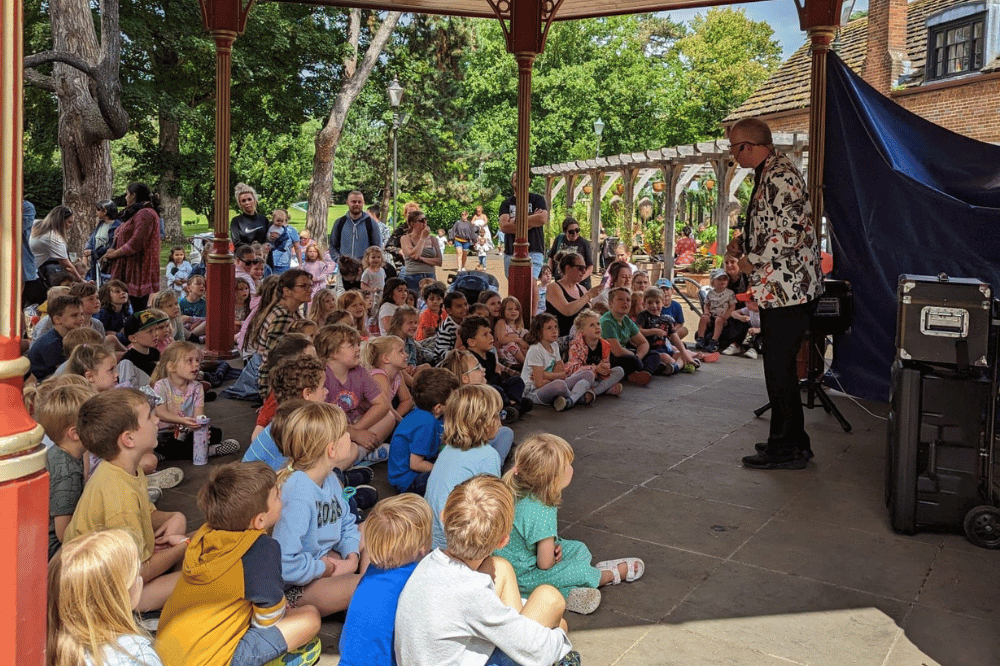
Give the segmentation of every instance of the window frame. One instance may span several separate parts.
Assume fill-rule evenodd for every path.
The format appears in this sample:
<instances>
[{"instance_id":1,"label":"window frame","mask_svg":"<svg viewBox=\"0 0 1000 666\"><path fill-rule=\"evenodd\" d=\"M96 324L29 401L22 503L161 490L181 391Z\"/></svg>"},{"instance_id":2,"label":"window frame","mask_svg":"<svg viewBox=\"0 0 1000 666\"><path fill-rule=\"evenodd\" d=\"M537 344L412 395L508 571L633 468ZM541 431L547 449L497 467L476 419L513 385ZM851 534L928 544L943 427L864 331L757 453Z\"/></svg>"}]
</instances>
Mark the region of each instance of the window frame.
<instances>
[{"instance_id":1,"label":"window frame","mask_svg":"<svg viewBox=\"0 0 1000 666\"><path fill-rule=\"evenodd\" d=\"M986 32L988 28L986 11L972 13L950 21L928 26L927 39L927 52L925 60L925 82L936 82L977 73L985 64L987 40ZM948 61L947 52L949 48L961 44L967 45L968 51L968 64L969 68L961 71L937 73L937 51L942 48L946 53L942 64L946 70ZM968 26L970 33L969 39L951 44L945 43L940 47L936 46L937 35L945 35L945 40L948 31ZM975 47L977 40L974 35L976 22L982 25L982 33L978 40L981 63L975 64Z\"/></svg>"}]
</instances>

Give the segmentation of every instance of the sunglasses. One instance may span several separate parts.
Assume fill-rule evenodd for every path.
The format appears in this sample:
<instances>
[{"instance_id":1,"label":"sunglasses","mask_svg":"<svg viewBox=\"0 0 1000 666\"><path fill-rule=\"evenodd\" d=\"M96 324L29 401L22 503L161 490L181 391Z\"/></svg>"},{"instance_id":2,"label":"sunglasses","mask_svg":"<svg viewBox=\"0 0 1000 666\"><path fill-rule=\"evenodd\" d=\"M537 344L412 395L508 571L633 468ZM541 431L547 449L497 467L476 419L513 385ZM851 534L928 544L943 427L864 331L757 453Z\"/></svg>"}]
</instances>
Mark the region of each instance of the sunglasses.
<instances>
[{"instance_id":1,"label":"sunglasses","mask_svg":"<svg viewBox=\"0 0 1000 666\"><path fill-rule=\"evenodd\" d=\"M730 153L735 156L740 154L745 148L753 146L762 145L754 142L742 141L744 142L738 142L730 146Z\"/></svg>"},{"instance_id":2,"label":"sunglasses","mask_svg":"<svg viewBox=\"0 0 1000 666\"><path fill-rule=\"evenodd\" d=\"M566 230L567 235L568 234L576 234L580 233L580 229L578 228L570 228Z\"/></svg>"}]
</instances>

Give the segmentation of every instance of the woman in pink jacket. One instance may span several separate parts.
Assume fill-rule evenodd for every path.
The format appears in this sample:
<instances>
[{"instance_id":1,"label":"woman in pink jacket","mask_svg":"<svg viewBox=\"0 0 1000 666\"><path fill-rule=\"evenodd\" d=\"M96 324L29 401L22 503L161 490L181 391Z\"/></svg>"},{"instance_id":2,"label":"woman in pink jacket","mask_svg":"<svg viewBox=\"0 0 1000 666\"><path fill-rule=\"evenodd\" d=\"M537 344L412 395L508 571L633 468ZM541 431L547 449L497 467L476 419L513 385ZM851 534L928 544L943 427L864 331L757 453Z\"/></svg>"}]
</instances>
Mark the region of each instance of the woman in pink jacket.
<instances>
[{"instance_id":1,"label":"woman in pink jacket","mask_svg":"<svg viewBox=\"0 0 1000 666\"><path fill-rule=\"evenodd\" d=\"M151 192L145 184L131 183L127 186L126 199L127 208L122 212L122 223L115 232L114 247L105 254L103 260L109 262L109 272L113 278L121 280L127 286L130 302L135 313L148 308L149 296L160 290L160 250L161 246L159 218Z\"/></svg>"}]
</instances>

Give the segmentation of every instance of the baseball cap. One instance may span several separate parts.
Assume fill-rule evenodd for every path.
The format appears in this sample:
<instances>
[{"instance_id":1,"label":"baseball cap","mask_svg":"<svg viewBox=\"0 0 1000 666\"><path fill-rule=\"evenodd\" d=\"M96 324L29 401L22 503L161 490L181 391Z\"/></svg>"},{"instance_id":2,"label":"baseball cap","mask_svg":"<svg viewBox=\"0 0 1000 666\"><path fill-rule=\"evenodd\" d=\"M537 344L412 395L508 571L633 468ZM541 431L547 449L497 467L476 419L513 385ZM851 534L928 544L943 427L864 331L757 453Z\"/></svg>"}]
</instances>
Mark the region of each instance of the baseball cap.
<instances>
[{"instance_id":1,"label":"baseball cap","mask_svg":"<svg viewBox=\"0 0 1000 666\"><path fill-rule=\"evenodd\" d=\"M159 312L152 310L145 310L129 316L124 323L123 332L127 339L136 333L169 320Z\"/></svg>"},{"instance_id":2,"label":"baseball cap","mask_svg":"<svg viewBox=\"0 0 1000 666\"><path fill-rule=\"evenodd\" d=\"M656 281L656 286L660 288L673 288L674 286L671 280L665 278L661 278Z\"/></svg>"},{"instance_id":3,"label":"baseball cap","mask_svg":"<svg viewBox=\"0 0 1000 666\"><path fill-rule=\"evenodd\" d=\"M710 275L710 279L714 281L714 280L725 277L728 277L724 269L718 268L712 271Z\"/></svg>"}]
</instances>

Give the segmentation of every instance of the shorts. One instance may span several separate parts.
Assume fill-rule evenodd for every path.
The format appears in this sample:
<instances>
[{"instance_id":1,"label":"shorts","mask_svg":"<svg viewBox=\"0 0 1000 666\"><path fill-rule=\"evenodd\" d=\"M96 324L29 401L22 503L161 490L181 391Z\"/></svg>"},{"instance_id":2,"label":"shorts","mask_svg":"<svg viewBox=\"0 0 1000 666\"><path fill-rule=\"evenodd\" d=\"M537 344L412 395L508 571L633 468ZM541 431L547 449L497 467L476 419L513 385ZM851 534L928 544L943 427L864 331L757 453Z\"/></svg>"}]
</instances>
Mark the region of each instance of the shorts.
<instances>
[{"instance_id":1,"label":"shorts","mask_svg":"<svg viewBox=\"0 0 1000 666\"><path fill-rule=\"evenodd\" d=\"M529 257L531 260L531 267L532 277L535 281L539 278L541 269L545 261L544 253L540 252L529 252ZM509 277L509 271L512 259L512 255L504 254L504 268L505 276Z\"/></svg>"},{"instance_id":2,"label":"shorts","mask_svg":"<svg viewBox=\"0 0 1000 666\"><path fill-rule=\"evenodd\" d=\"M284 654L289 650L282 633L276 626L262 627L251 627L238 643L233 657L230 663L234 666L257 666L268 663Z\"/></svg>"},{"instance_id":3,"label":"shorts","mask_svg":"<svg viewBox=\"0 0 1000 666\"><path fill-rule=\"evenodd\" d=\"M465 251L469 250L471 246L471 241L460 240L456 238L454 241L454 245L456 249L461 249Z\"/></svg>"}]
</instances>

